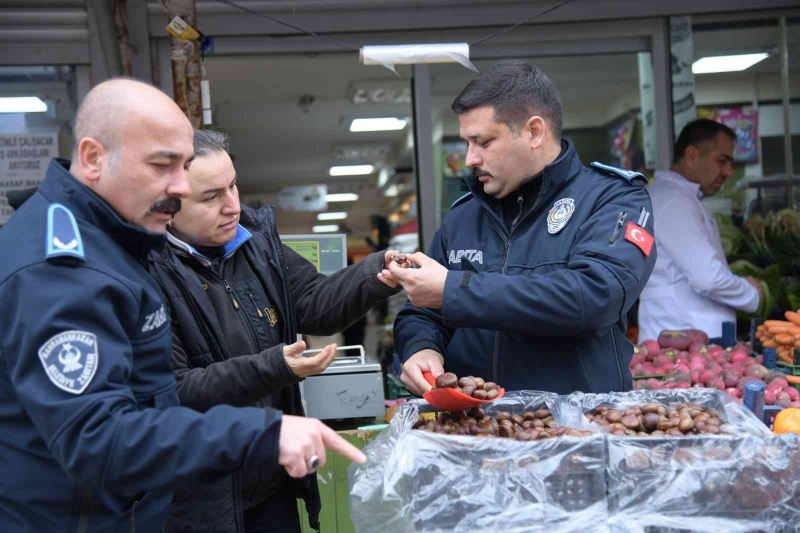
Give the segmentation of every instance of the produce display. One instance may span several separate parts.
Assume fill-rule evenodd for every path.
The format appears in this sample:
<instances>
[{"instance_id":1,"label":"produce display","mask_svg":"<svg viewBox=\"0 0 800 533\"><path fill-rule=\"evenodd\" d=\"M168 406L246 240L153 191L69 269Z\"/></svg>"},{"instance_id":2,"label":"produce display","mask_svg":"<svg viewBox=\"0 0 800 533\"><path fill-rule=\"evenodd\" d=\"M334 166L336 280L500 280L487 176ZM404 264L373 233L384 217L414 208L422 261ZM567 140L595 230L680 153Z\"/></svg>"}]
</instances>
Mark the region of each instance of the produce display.
<instances>
[{"instance_id":1,"label":"produce display","mask_svg":"<svg viewBox=\"0 0 800 533\"><path fill-rule=\"evenodd\" d=\"M765 318L779 318L785 310L800 308L800 228L800 210L784 209L774 213L770 213L764 217L757 215L750 217L742 226L740 231L731 224L729 217L727 223L719 225L723 245L732 272L741 276L751 276L762 280L767 288L766 298L763 298L755 315Z\"/></svg>"},{"instance_id":2,"label":"produce display","mask_svg":"<svg viewBox=\"0 0 800 533\"><path fill-rule=\"evenodd\" d=\"M789 311L785 312L785 316L786 320L767 320L757 326L755 334L757 339L764 348L772 348L776 349L777 356L782 361L789 364L794 364L793 350L800 347L800 309L797 311Z\"/></svg>"},{"instance_id":3,"label":"produce display","mask_svg":"<svg viewBox=\"0 0 800 533\"><path fill-rule=\"evenodd\" d=\"M497 397L499 388L497 384L493 382L488 382L481 377L467 376L459 379L456 374L449 372L445 372L437 377L435 381L435 388L439 389L450 388L467 395L480 400L492 400Z\"/></svg>"},{"instance_id":4,"label":"produce display","mask_svg":"<svg viewBox=\"0 0 800 533\"><path fill-rule=\"evenodd\" d=\"M752 348L748 344L740 343L729 349L714 345L709 346L704 343L696 330L663 331L658 340L647 340L635 348L629 367L634 378L642 378L635 381L634 388L650 390L667 389L708 388L721 390L735 398L742 400L746 384L752 382L763 382L765 386L764 404L800 408L800 392L788 382L796 379L776 370L770 370L763 366L763 355L753 356Z\"/></svg>"},{"instance_id":5,"label":"produce display","mask_svg":"<svg viewBox=\"0 0 800 533\"><path fill-rule=\"evenodd\" d=\"M447 413L440 413L433 419L427 419L421 416L414 423L413 428L438 433L457 435L471 435L479 437L500 437L526 441L565 436L585 436L591 433L566 427L558 427L550 411L545 406L534 411L530 410L514 415L506 411L502 411L492 416L488 415L479 407L474 407L468 411Z\"/></svg>"},{"instance_id":6,"label":"produce display","mask_svg":"<svg viewBox=\"0 0 800 533\"><path fill-rule=\"evenodd\" d=\"M659 403L647 403L631 406L624 410L616 409L612 406L598 406L587 414L587 419L601 428L604 432L619 436L663 436L667 435L680 437L688 435L707 434L718 434L724 431L724 419L721 414L712 409L704 407L696 403L678 403L666 406Z\"/></svg>"}]
</instances>

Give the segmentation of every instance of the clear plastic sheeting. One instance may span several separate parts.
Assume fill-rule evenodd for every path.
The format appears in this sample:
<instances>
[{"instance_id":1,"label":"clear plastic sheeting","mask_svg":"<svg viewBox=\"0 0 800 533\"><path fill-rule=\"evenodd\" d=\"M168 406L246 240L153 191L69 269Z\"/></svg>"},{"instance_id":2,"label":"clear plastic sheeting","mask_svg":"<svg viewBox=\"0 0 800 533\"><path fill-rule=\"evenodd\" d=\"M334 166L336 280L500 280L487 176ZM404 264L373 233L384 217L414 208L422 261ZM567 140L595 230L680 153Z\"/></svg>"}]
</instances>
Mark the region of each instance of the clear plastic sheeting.
<instances>
[{"instance_id":1,"label":"clear plastic sheeting","mask_svg":"<svg viewBox=\"0 0 800 533\"><path fill-rule=\"evenodd\" d=\"M368 463L350 466L351 514L358 532L470 531L491 528L505 532L576 532L645 533L674 531L723 532L780 532L800 530L800 435L773 436L756 417L734 400L718 391L703 389L682 389L623 393L556 395L536 392L511 392L485 410L490 416L504 410L514 414L547 406L558 425L597 432L585 437L562 437L526 442L509 439L446 435L411 429L419 413L431 409L424 401L412 401L401 408L389 428L366 448ZM717 411L725 419L724 434L712 435L630 437L607 435L583 415L602 404L622 409L635 405L655 402L665 404L692 402Z\"/></svg>"},{"instance_id":2,"label":"clear plastic sheeting","mask_svg":"<svg viewBox=\"0 0 800 533\"><path fill-rule=\"evenodd\" d=\"M589 422L584 414L600 406L607 405L624 410L632 406L650 403L659 403L666 406L677 403L696 403L703 407L714 409L727 421L720 429L725 433L739 435L747 434L767 436L772 434L756 416L730 396L716 389L697 388L695 389L643 390L620 393L587 394L579 393L559 397L556 408L557 414L556 419L559 424L574 427L578 429L599 430L598 426Z\"/></svg>"},{"instance_id":3,"label":"clear plastic sheeting","mask_svg":"<svg viewBox=\"0 0 800 533\"><path fill-rule=\"evenodd\" d=\"M510 532L529 532L536 531L573 532L593 530L608 521L605 474L606 455L604 435L599 434L583 437L564 437L525 442L509 439L446 435L411 429L419 413L431 408L423 401L413 401L404 405L393 420L389 428L366 448L367 464L350 466L351 515L358 532L466 531L487 527ZM513 415L547 406L556 418L557 395L537 392L513 392L484 409L489 416L505 410Z\"/></svg>"},{"instance_id":4,"label":"clear plastic sheeting","mask_svg":"<svg viewBox=\"0 0 800 533\"><path fill-rule=\"evenodd\" d=\"M723 392L707 389L679 389L605 394L575 394L560 398L557 407L559 422L588 429L598 427L585 419L584 414L601 405L624 409L634 405L655 402L665 404L692 402L719 412L727 422L721 428L726 434L677 437L631 437L607 435L607 487L610 530L617 532L683 531L719 532L750 531L795 531L800 514L800 439L797 435L774 437L751 412Z\"/></svg>"}]
</instances>

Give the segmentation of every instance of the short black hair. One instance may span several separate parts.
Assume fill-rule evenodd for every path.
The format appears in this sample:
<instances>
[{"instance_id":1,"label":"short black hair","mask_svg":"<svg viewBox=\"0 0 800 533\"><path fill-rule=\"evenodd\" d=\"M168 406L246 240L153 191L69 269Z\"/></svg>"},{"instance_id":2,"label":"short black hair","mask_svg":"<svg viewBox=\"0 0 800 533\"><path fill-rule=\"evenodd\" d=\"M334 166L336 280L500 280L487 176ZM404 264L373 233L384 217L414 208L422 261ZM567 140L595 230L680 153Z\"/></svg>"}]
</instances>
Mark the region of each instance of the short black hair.
<instances>
[{"instance_id":1,"label":"short black hair","mask_svg":"<svg viewBox=\"0 0 800 533\"><path fill-rule=\"evenodd\" d=\"M454 112L459 115L472 109L487 105L493 107L496 119L508 125L516 133L531 116L538 115L548 121L556 138L560 138L563 122L562 104L556 87L543 71L525 61L517 60L510 60L496 63L470 82L456 98L451 107Z\"/></svg>"},{"instance_id":2,"label":"short black hair","mask_svg":"<svg viewBox=\"0 0 800 533\"><path fill-rule=\"evenodd\" d=\"M223 133L214 130L198 129L194 133L193 146L195 158L197 158L217 153L229 151L229 136Z\"/></svg>"},{"instance_id":3,"label":"short black hair","mask_svg":"<svg viewBox=\"0 0 800 533\"><path fill-rule=\"evenodd\" d=\"M690 122L683 128L675 144L674 151L673 163L678 163L683 157L688 146L700 147L700 145L709 141L713 141L719 133L724 133L735 143L737 139L735 132L730 128L723 124L710 119L702 118Z\"/></svg>"}]
</instances>

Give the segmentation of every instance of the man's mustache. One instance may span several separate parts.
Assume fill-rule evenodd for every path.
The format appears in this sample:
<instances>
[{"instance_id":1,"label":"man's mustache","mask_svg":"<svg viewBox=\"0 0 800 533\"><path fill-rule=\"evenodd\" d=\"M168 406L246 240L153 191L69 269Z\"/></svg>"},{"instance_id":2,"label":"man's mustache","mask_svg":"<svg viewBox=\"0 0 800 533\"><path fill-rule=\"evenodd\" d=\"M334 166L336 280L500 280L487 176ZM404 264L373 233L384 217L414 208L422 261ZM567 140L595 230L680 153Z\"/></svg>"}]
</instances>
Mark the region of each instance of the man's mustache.
<instances>
[{"instance_id":1,"label":"man's mustache","mask_svg":"<svg viewBox=\"0 0 800 533\"><path fill-rule=\"evenodd\" d=\"M158 201L151 206L148 214L161 213L173 215L181 210L181 199L178 197L168 197Z\"/></svg>"}]
</instances>

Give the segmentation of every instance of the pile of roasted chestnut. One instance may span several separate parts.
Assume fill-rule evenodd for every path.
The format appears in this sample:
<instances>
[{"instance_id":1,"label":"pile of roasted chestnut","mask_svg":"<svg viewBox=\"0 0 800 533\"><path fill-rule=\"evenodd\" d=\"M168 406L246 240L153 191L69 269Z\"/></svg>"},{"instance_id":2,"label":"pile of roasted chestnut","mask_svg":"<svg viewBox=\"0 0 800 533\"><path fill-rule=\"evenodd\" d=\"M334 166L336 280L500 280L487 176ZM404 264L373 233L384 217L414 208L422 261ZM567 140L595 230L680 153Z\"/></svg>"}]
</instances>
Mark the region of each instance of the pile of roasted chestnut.
<instances>
[{"instance_id":1,"label":"pile of roasted chestnut","mask_svg":"<svg viewBox=\"0 0 800 533\"><path fill-rule=\"evenodd\" d=\"M488 415L479 407L474 407L465 412L438 413L437 418L432 420L428 420L420 416L414 424L414 428L431 432L457 435L471 435L481 437L500 437L526 441L543 439L562 436L585 436L592 433L567 427L558 427L550 412L546 407L533 411L526 411L518 415L513 415L508 412L500 412L493 416Z\"/></svg>"},{"instance_id":2,"label":"pile of roasted chestnut","mask_svg":"<svg viewBox=\"0 0 800 533\"><path fill-rule=\"evenodd\" d=\"M666 406L659 403L651 403L640 405L634 405L624 409L605 405L599 406L586 414L589 421L599 425L604 432L620 436L680 436L700 434L719 434L725 422L720 414L713 409L690 403L677 403Z\"/></svg>"},{"instance_id":3,"label":"pile of roasted chestnut","mask_svg":"<svg viewBox=\"0 0 800 533\"><path fill-rule=\"evenodd\" d=\"M445 372L437 377L435 381L435 388L439 389L448 388L452 388L467 395L480 400L493 400L498 394L498 385L493 382L487 382L483 378L471 376L463 377L459 379L456 374L449 372Z\"/></svg>"}]
</instances>

